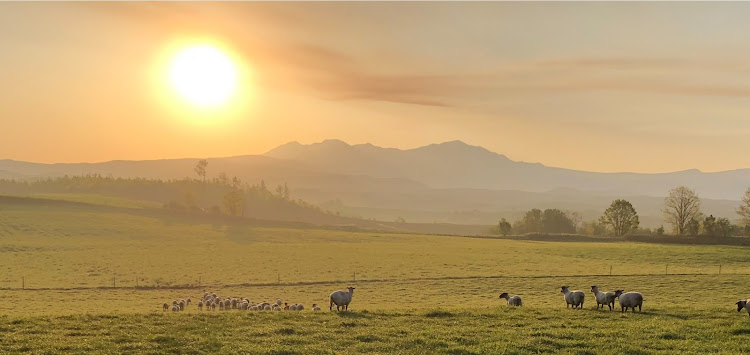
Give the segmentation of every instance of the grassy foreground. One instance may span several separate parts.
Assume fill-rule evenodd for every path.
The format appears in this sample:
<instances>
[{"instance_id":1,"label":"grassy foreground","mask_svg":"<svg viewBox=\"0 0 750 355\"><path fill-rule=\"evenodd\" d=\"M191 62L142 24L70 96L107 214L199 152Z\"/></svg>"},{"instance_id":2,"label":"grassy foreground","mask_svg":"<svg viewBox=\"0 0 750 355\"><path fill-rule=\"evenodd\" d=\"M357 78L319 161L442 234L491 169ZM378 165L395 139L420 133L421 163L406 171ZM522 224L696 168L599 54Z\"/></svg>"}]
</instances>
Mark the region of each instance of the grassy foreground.
<instances>
[{"instance_id":1,"label":"grassy foreground","mask_svg":"<svg viewBox=\"0 0 750 355\"><path fill-rule=\"evenodd\" d=\"M565 352L583 354L614 353L642 354L651 353L720 353L734 354L750 352L750 324L745 317L729 316L727 309L665 309L637 314L625 314L586 310L515 308L503 307L484 311L452 310L412 311L406 312L292 313L287 312L199 314L111 314L18 318L0 317L0 352L20 352L53 353L57 352L96 353L247 353L271 354L363 352L391 353L504 354L550 352Z\"/></svg>"}]
</instances>

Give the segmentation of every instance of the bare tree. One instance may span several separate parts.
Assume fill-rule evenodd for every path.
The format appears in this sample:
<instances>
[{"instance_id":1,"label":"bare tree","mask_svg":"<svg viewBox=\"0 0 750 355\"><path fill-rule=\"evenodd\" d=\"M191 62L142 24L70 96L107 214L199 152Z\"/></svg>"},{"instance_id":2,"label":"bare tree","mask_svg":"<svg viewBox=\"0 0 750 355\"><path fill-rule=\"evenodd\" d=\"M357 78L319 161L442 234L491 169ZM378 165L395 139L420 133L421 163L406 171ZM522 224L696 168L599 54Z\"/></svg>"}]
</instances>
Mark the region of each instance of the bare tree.
<instances>
[{"instance_id":1,"label":"bare tree","mask_svg":"<svg viewBox=\"0 0 750 355\"><path fill-rule=\"evenodd\" d=\"M700 209L700 200L694 191L684 186L680 186L669 191L668 195L665 199L665 207L664 212L666 221L672 225L675 233L679 235L683 235L691 229L689 225L692 220L698 220L701 214Z\"/></svg>"},{"instance_id":2,"label":"bare tree","mask_svg":"<svg viewBox=\"0 0 750 355\"><path fill-rule=\"evenodd\" d=\"M607 225L611 226L614 232L615 236L622 236L629 232L637 229L639 225L639 219L637 214L631 203L625 200L618 199L613 201L609 208L606 209L600 219L601 223Z\"/></svg>"},{"instance_id":3,"label":"bare tree","mask_svg":"<svg viewBox=\"0 0 750 355\"><path fill-rule=\"evenodd\" d=\"M745 192L744 196L742 200L742 203L736 212L742 217L742 221L746 226L750 225L750 187Z\"/></svg>"},{"instance_id":4,"label":"bare tree","mask_svg":"<svg viewBox=\"0 0 750 355\"><path fill-rule=\"evenodd\" d=\"M206 182L206 177L208 161L204 159L201 160L199 160L194 169L194 170L199 177L201 177L204 183Z\"/></svg>"}]
</instances>

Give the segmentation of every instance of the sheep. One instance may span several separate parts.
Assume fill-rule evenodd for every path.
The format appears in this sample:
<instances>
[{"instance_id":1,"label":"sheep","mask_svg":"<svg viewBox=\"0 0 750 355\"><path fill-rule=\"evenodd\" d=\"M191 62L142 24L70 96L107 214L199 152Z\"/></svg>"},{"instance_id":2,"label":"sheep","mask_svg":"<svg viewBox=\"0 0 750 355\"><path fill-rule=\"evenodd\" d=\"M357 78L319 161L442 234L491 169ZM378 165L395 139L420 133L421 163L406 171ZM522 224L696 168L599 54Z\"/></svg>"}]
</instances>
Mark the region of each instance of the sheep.
<instances>
[{"instance_id":1,"label":"sheep","mask_svg":"<svg viewBox=\"0 0 750 355\"><path fill-rule=\"evenodd\" d=\"M291 305L289 308L289 310L294 311L298 310L297 309L297 304L293 304L295 305Z\"/></svg>"},{"instance_id":2,"label":"sheep","mask_svg":"<svg viewBox=\"0 0 750 355\"><path fill-rule=\"evenodd\" d=\"M184 301L182 301L178 303L178 305L180 309L180 311L184 310L185 306L186 306Z\"/></svg>"},{"instance_id":3,"label":"sheep","mask_svg":"<svg viewBox=\"0 0 750 355\"><path fill-rule=\"evenodd\" d=\"M329 310L332 310L332 307L335 303L337 306L337 311L339 311L342 307L344 310L348 310L348 306L352 300L353 294L355 287L348 287L348 292L340 290L335 292L331 293L329 297L330 299L330 303Z\"/></svg>"},{"instance_id":4,"label":"sheep","mask_svg":"<svg viewBox=\"0 0 750 355\"><path fill-rule=\"evenodd\" d=\"M511 297L509 295L507 292L504 292L499 295L500 300L501 299L506 299L508 305L518 306L522 306L522 301L520 297L516 295Z\"/></svg>"},{"instance_id":5,"label":"sheep","mask_svg":"<svg viewBox=\"0 0 750 355\"><path fill-rule=\"evenodd\" d=\"M312 307L313 307L313 311L319 311L321 310L320 307L317 306L317 304L313 304Z\"/></svg>"},{"instance_id":6,"label":"sheep","mask_svg":"<svg viewBox=\"0 0 750 355\"><path fill-rule=\"evenodd\" d=\"M270 304L266 304L265 306L264 304L263 310L264 310L268 311L272 309L271 308Z\"/></svg>"},{"instance_id":7,"label":"sheep","mask_svg":"<svg viewBox=\"0 0 750 355\"><path fill-rule=\"evenodd\" d=\"M281 311L281 307L279 305L275 304L274 304L272 308L275 311Z\"/></svg>"},{"instance_id":8,"label":"sheep","mask_svg":"<svg viewBox=\"0 0 750 355\"><path fill-rule=\"evenodd\" d=\"M219 306L219 310L224 310L224 303L221 301L218 302Z\"/></svg>"},{"instance_id":9,"label":"sheep","mask_svg":"<svg viewBox=\"0 0 750 355\"><path fill-rule=\"evenodd\" d=\"M251 306L248 308L252 311L256 311L258 310L258 306L254 305L252 306Z\"/></svg>"},{"instance_id":10,"label":"sheep","mask_svg":"<svg viewBox=\"0 0 750 355\"><path fill-rule=\"evenodd\" d=\"M304 305L302 304L297 304L296 310L299 311L305 310L304 309Z\"/></svg>"},{"instance_id":11,"label":"sheep","mask_svg":"<svg viewBox=\"0 0 750 355\"><path fill-rule=\"evenodd\" d=\"M167 311L169 309L169 305L166 303L164 303L162 307L163 307L163 311Z\"/></svg>"},{"instance_id":12,"label":"sheep","mask_svg":"<svg viewBox=\"0 0 750 355\"><path fill-rule=\"evenodd\" d=\"M228 297L224 302L224 308L225 310L229 310L231 306L231 301ZM235 305L236 307L236 304Z\"/></svg>"},{"instance_id":13,"label":"sheep","mask_svg":"<svg viewBox=\"0 0 750 355\"><path fill-rule=\"evenodd\" d=\"M172 312L176 312L180 311L180 310L179 306L175 305L173 305L172 308Z\"/></svg>"},{"instance_id":14,"label":"sheep","mask_svg":"<svg viewBox=\"0 0 750 355\"><path fill-rule=\"evenodd\" d=\"M215 311L216 309L216 303L214 302L212 302L211 305L212 310Z\"/></svg>"},{"instance_id":15,"label":"sheep","mask_svg":"<svg viewBox=\"0 0 750 355\"><path fill-rule=\"evenodd\" d=\"M624 293L624 290L615 290L615 296L617 297L621 307L621 312L627 311L628 308L631 308L632 312L635 312L635 307L639 308L640 313L642 309L642 305L644 301L642 294L638 292L630 292Z\"/></svg>"},{"instance_id":16,"label":"sheep","mask_svg":"<svg viewBox=\"0 0 750 355\"><path fill-rule=\"evenodd\" d=\"M191 302L191 298L189 296L186 301L186 305L190 305Z\"/></svg>"},{"instance_id":17,"label":"sheep","mask_svg":"<svg viewBox=\"0 0 750 355\"><path fill-rule=\"evenodd\" d=\"M584 292L579 290L569 291L569 286L562 286L560 292L564 294L564 298L566 302L566 308L570 306L574 308L578 307L580 310L583 306L585 296Z\"/></svg>"},{"instance_id":18,"label":"sheep","mask_svg":"<svg viewBox=\"0 0 750 355\"><path fill-rule=\"evenodd\" d=\"M746 309L747 312L749 317L750 317L750 303L745 300L741 300L736 303L737 307L737 311L740 312L743 308Z\"/></svg>"},{"instance_id":19,"label":"sheep","mask_svg":"<svg viewBox=\"0 0 750 355\"><path fill-rule=\"evenodd\" d=\"M199 300L197 304L197 305L200 311L201 310L202 312L203 306L203 301Z\"/></svg>"},{"instance_id":20,"label":"sheep","mask_svg":"<svg viewBox=\"0 0 750 355\"><path fill-rule=\"evenodd\" d=\"M276 299L275 303L278 307L279 306L282 304L282 300L280 299Z\"/></svg>"},{"instance_id":21,"label":"sheep","mask_svg":"<svg viewBox=\"0 0 750 355\"><path fill-rule=\"evenodd\" d=\"M238 300L233 298L230 302L232 310L233 309L237 309L238 305Z\"/></svg>"},{"instance_id":22,"label":"sheep","mask_svg":"<svg viewBox=\"0 0 750 355\"><path fill-rule=\"evenodd\" d=\"M603 292L599 291L597 285L592 285L591 288L592 293L594 293L597 304L597 310L601 306L602 310L605 304L608 306L610 311L612 311L614 307L615 297L615 292Z\"/></svg>"},{"instance_id":23,"label":"sheep","mask_svg":"<svg viewBox=\"0 0 750 355\"><path fill-rule=\"evenodd\" d=\"M283 310L289 310L290 307L287 302L284 302L284 305Z\"/></svg>"}]
</instances>

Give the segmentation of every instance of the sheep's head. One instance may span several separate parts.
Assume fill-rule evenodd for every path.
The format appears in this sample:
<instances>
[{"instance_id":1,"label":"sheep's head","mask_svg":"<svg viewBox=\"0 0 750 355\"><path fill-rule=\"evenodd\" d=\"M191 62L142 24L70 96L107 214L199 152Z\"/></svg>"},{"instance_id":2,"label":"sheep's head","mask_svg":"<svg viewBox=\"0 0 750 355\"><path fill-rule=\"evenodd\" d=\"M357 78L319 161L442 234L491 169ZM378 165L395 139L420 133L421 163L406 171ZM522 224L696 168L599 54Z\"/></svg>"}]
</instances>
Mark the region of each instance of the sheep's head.
<instances>
[{"instance_id":1,"label":"sheep's head","mask_svg":"<svg viewBox=\"0 0 750 355\"><path fill-rule=\"evenodd\" d=\"M736 304L738 308L737 311L740 312L746 306L747 302L746 300L741 300L736 303Z\"/></svg>"},{"instance_id":2,"label":"sheep's head","mask_svg":"<svg viewBox=\"0 0 750 355\"><path fill-rule=\"evenodd\" d=\"M624 293L624 290L616 290L615 293L615 297L618 297L618 299L620 295Z\"/></svg>"},{"instance_id":3,"label":"sheep's head","mask_svg":"<svg viewBox=\"0 0 750 355\"><path fill-rule=\"evenodd\" d=\"M569 287L570 286L561 286L561 293L564 293L568 291Z\"/></svg>"},{"instance_id":4,"label":"sheep's head","mask_svg":"<svg viewBox=\"0 0 750 355\"><path fill-rule=\"evenodd\" d=\"M499 298L503 299L502 298L508 299L509 298L509 294L507 292L503 292L503 293L499 295Z\"/></svg>"},{"instance_id":5,"label":"sheep's head","mask_svg":"<svg viewBox=\"0 0 750 355\"><path fill-rule=\"evenodd\" d=\"M350 292L354 292L352 291L356 288L354 287L348 287L348 289Z\"/></svg>"},{"instance_id":6,"label":"sheep's head","mask_svg":"<svg viewBox=\"0 0 750 355\"><path fill-rule=\"evenodd\" d=\"M596 293L598 291L598 287L596 285L592 285L591 287L591 291Z\"/></svg>"}]
</instances>

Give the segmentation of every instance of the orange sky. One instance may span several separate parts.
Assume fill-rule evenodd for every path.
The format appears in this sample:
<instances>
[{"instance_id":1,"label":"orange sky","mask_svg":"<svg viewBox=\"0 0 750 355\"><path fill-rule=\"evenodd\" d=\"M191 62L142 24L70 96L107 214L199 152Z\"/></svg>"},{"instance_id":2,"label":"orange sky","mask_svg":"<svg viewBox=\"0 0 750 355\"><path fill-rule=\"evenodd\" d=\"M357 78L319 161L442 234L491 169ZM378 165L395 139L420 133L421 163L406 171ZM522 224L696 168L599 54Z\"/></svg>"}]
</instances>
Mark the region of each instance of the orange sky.
<instances>
[{"instance_id":1,"label":"orange sky","mask_svg":"<svg viewBox=\"0 0 750 355\"><path fill-rule=\"evenodd\" d=\"M0 116L3 132L0 142L0 158L46 162L67 162L225 156L261 153L291 140L310 143L334 137L352 144L369 142L380 146L406 148L459 139L506 155L512 159L582 170L656 172L696 168L706 171L750 168L750 62L750 24L742 14L750 13L750 3L373 3L0 3ZM197 110L167 93L164 61L175 43L219 42L246 72L240 97L223 110Z\"/></svg>"}]
</instances>

